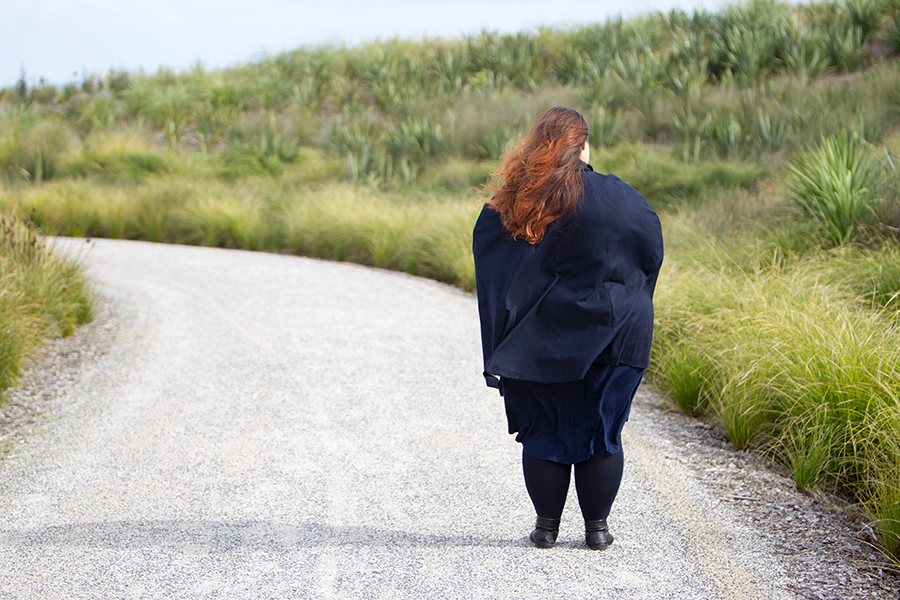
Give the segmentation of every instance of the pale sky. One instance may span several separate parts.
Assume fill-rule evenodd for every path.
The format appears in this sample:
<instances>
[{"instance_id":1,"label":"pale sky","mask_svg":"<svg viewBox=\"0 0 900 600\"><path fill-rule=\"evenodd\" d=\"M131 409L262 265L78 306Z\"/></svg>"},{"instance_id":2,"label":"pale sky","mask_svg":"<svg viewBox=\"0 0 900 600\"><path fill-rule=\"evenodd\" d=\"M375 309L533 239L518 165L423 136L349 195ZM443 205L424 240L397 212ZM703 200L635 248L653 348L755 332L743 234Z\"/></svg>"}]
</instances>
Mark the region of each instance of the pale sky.
<instances>
[{"instance_id":1,"label":"pale sky","mask_svg":"<svg viewBox=\"0 0 900 600\"><path fill-rule=\"evenodd\" d=\"M602 22L615 15L632 16L657 10L705 8L713 12L730 3L726 0L599 0L577 2L573 0L393 0L386 2L355 0L320 0L315 2L282 0L43 0L0 0L0 88L17 82L23 68L30 86L42 77L57 86L72 81L80 82L84 73L105 73L111 68L153 73L162 66L181 70L199 62L209 69L219 68L308 45L354 43L389 38L456 37L486 29L503 33L530 30L539 25L566 25Z\"/></svg>"}]
</instances>

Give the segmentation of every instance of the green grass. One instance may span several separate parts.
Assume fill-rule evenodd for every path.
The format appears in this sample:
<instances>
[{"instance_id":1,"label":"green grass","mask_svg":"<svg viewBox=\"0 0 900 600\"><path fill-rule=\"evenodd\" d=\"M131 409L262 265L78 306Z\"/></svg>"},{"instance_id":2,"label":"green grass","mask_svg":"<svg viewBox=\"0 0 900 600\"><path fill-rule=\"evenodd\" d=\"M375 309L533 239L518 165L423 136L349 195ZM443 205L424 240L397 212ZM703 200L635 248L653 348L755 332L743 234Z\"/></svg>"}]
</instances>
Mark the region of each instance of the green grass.
<instances>
[{"instance_id":1,"label":"green grass","mask_svg":"<svg viewBox=\"0 0 900 600\"><path fill-rule=\"evenodd\" d=\"M94 177L99 180L114 181L138 181L150 174L166 173L172 171L177 158L170 153L155 148L148 140L147 132L135 127L121 129L117 131L104 129L94 131L86 136L80 150L71 157L69 168L70 174L80 177Z\"/></svg>"},{"instance_id":2,"label":"green grass","mask_svg":"<svg viewBox=\"0 0 900 600\"><path fill-rule=\"evenodd\" d=\"M344 182L297 186L288 179L274 181L267 177L243 178L239 184L218 180L202 182L183 176L169 176L144 179L140 184L114 184L92 185L86 182L63 181L22 190L15 195L18 212L31 215L45 229L58 234L133 239L260 250L278 250L399 270L455 284L469 290L475 286L471 253L471 229L481 204L468 193L424 192L416 199L400 193L359 187Z\"/></svg>"},{"instance_id":3,"label":"green grass","mask_svg":"<svg viewBox=\"0 0 900 600\"><path fill-rule=\"evenodd\" d=\"M652 379L685 411L714 421L726 432L734 445L765 451L787 466L799 488L839 488L867 507L888 551L896 556L900 546L896 521L897 466L900 462L897 428L900 402L900 338L896 311L890 307L896 280L876 277L895 258L898 248L817 250L772 260L773 247L752 242L736 223L728 235L715 235L686 211L665 221L670 249L658 289L656 341L653 352ZM862 282L857 278L859 272L872 274Z\"/></svg>"},{"instance_id":4,"label":"green grass","mask_svg":"<svg viewBox=\"0 0 900 600\"><path fill-rule=\"evenodd\" d=\"M42 242L31 225L11 215L0 216L0 390L15 384L27 355L48 338L71 335L77 325L90 321L92 306L90 291L78 265L72 261L56 256Z\"/></svg>"}]
</instances>

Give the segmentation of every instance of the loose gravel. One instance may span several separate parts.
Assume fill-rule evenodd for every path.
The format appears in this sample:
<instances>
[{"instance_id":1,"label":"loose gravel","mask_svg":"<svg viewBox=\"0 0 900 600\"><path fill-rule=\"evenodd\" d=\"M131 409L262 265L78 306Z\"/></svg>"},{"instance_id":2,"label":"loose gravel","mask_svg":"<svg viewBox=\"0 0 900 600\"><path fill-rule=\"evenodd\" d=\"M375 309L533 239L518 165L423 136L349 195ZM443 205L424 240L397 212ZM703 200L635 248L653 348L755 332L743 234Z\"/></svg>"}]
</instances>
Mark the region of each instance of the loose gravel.
<instances>
[{"instance_id":1,"label":"loose gravel","mask_svg":"<svg viewBox=\"0 0 900 600\"><path fill-rule=\"evenodd\" d=\"M85 258L101 292L97 318L72 337L52 342L38 355L0 412L0 574L0 598L680 598L900 598L900 582L871 544L871 527L831 496L800 494L785 475L757 455L735 451L716 429L672 411L663 396L642 388L626 432L626 477L610 522L617 541L607 552L590 552L584 547L573 489L557 549L532 549L526 538L533 516L521 482L518 447L505 432L501 401L480 382L476 309L472 296L436 283L360 267L285 256L99 240Z\"/></svg>"}]
</instances>

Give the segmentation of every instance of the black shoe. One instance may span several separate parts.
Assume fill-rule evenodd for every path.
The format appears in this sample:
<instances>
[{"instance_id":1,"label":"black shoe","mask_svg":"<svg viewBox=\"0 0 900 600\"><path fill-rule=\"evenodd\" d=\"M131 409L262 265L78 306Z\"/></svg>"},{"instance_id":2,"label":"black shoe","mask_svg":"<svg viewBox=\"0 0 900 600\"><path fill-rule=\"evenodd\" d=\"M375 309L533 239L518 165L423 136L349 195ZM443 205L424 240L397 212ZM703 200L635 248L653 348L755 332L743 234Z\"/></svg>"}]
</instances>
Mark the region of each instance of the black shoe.
<instances>
[{"instance_id":1,"label":"black shoe","mask_svg":"<svg viewBox=\"0 0 900 600\"><path fill-rule=\"evenodd\" d=\"M530 539L535 546L539 548L550 548L555 545L558 534L560 522L559 518L554 519L550 518L537 517L534 530L530 533Z\"/></svg>"},{"instance_id":2,"label":"black shoe","mask_svg":"<svg viewBox=\"0 0 900 600\"><path fill-rule=\"evenodd\" d=\"M607 548L612 544L614 540L613 536L609 532L605 518L601 520L585 520L585 540L587 545L593 550L603 550Z\"/></svg>"}]
</instances>

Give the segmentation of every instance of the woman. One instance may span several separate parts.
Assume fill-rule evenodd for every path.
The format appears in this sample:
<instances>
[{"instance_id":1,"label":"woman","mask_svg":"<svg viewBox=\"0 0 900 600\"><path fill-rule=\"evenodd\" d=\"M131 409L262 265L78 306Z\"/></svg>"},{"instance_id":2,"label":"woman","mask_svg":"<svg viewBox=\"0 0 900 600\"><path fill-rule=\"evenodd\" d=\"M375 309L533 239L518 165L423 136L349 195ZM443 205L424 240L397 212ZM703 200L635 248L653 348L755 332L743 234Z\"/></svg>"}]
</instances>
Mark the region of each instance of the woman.
<instances>
[{"instance_id":1,"label":"woman","mask_svg":"<svg viewBox=\"0 0 900 600\"><path fill-rule=\"evenodd\" d=\"M576 489L585 525L585 541L591 549L605 549L614 541L606 522L624 471L620 434L644 370L648 366L653 326L652 297L664 253L659 219L640 194L614 176L595 173L589 164L588 125L577 111L557 106L544 113L517 148L509 152L498 175L501 183L484 207L475 226L473 246L484 358L484 376L504 397L509 429L523 445L523 468L526 487L538 517L530 538L536 547L547 548L554 546L574 464Z\"/></svg>"}]
</instances>

